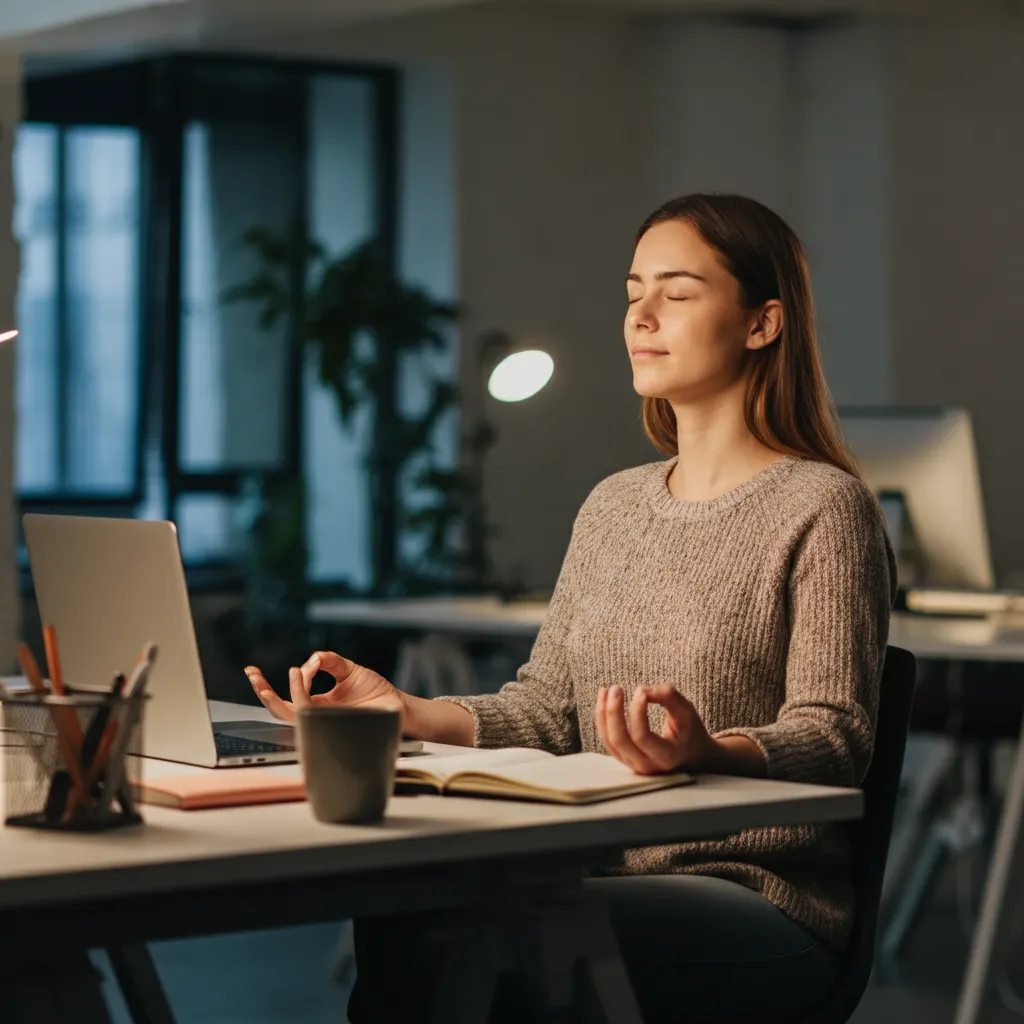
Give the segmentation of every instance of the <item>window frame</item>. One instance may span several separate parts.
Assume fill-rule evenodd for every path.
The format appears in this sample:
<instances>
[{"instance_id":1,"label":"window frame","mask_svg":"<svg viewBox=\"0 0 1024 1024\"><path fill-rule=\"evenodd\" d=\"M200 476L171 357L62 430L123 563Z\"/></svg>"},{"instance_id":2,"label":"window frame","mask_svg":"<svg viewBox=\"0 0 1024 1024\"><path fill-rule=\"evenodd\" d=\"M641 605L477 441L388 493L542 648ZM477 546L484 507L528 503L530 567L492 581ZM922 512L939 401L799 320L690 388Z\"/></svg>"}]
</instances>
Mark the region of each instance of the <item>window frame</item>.
<instances>
[{"instance_id":1,"label":"window frame","mask_svg":"<svg viewBox=\"0 0 1024 1024\"><path fill-rule=\"evenodd\" d=\"M381 248L392 267L396 267L399 196L399 70L383 64L307 60L210 52L201 54L179 52L102 67L27 76L23 122L58 125L60 161L58 225L59 238L66 238L63 152L66 130L82 125L135 127L140 133L138 359L139 376L135 444L135 485L128 493L28 492L15 494L21 512L133 516L146 499L146 466L148 458L159 457L163 518L176 519L180 497L197 494L239 496L245 479L257 473L269 482L293 479L303 472L303 346L297 343L306 266L298 262L295 269L295 301L288 318L290 360L286 396L284 459L279 468L266 470L226 465L211 471L186 470L181 464L182 380L181 281L184 133L190 117L186 105L186 84L190 73L229 69L275 70L293 73L305 97L311 76L325 74L362 78L372 83L376 198L373 218ZM65 242L58 244L58 349L66 358L67 316L63 261ZM309 153L306 119L300 119L300 221L305 229ZM237 559L187 561L186 568L197 572L237 570ZM61 399L61 448L66 447L67 402ZM58 359L59 393L66 394L66 363Z\"/></svg>"}]
</instances>

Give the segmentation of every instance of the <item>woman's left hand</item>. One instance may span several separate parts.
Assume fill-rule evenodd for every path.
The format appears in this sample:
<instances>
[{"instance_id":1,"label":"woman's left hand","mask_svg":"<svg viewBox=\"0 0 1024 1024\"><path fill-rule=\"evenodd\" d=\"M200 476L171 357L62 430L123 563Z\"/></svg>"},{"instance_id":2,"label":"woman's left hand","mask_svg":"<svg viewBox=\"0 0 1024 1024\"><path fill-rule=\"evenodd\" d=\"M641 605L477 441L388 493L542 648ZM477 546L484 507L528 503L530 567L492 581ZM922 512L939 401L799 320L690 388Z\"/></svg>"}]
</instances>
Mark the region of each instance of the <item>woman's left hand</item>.
<instances>
[{"instance_id":1,"label":"woman's left hand","mask_svg":"<svg viewBox=\"0 0 1024 1024\"><path fill-rule=\"evenodd\" d=\"M595 713L597 731L604 745L611 754L638 774L652 774L671 771L678 768L701 769L714 760L718 745L707 731L693 704L670 685L640 687L635 694L626 713L622 688L618 685L599 689ZM662 706L665 712L665 723L660 735L653 734L648 719L648 706L653 703Z\"/></svg>"}]
</instances>

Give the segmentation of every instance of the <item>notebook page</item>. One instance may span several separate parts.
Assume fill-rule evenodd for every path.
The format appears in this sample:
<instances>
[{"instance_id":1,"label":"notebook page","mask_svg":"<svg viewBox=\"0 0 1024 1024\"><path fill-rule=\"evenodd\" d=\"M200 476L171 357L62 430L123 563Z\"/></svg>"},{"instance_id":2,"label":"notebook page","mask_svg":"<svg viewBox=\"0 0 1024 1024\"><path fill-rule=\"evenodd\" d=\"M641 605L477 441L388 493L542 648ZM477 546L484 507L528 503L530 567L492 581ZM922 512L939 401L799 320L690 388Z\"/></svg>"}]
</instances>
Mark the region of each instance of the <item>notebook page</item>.
<instances>
[{"instance_id":1,"label":"notebook page","mask_svg":"<svg viewBox=\"0 0 1024 1024\"><path fill-rule=\"evenodd\" d=\"M557 757L541 762L511 763L494 767L480 763L466 766L466 772L478 772L525 785L582 794L619 788L626 789L654 781L660 777L639 775L617 760L607 755L588 752Z\"/></svg>"},{"instance_id":2,"label":"notebook page","mask_svg":"<svg viewBox=\"0 0 1024 1024\"><path fill-rule=\"evenodd\" d=\"M475 771L491 772L511 764L545 762L559 760L547 751L533 748L504 748L492 750L475 750L466 754L397 758L398 779L423 774L443 780L460 771Z\"/></svg>"}]
</instances>

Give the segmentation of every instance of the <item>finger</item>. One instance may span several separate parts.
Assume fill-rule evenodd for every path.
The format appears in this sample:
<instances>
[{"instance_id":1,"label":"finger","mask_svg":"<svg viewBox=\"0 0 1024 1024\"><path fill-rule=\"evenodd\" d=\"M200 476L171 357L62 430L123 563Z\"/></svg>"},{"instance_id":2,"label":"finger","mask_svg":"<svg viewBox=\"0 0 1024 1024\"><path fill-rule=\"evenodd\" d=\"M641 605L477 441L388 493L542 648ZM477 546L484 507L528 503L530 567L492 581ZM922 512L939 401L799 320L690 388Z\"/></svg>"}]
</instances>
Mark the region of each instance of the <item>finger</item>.
<instances>
[{"instance_id":1,"label":"finger","mask_svg":"<svg viewBox=\"0 0 1024 1024\"><path fill-rule=\"evenodd\" d=\"M636 772L643 773L646 763L646 758L630 737L626 723L623 693L621 687L616 685L610 688L607 700L607 714L606 727L611 747L616 757Z\"/></svg>"},{"instance_id":2,"label":"finger","mask_svg":"<svg viewBox=\"0 0 1024 1024\"><path fill-rule=\"evenodd\" d=\"M677 690L670 685L660 685L647 688L649 701L660 705L667 711L662 736L667 737L674 737L687 730L695 719L699 717L693 704Z\"/></svg>"},{"instance_id":3,"label":"finger","mask_svg":"<svg viewBox=\"0 0 1024 1024\"><path fill-rule=\"evenodd\" d=\"M255 687L259 685L270 689L270 687L262 672L257 666L250 665L245 667L244 671L248 679Z\"/></svg>"},{"instance_id":4,"label":"finger","mask_svg":"<svg viewBox=\"0 0 1024 1024\"><path fill-rule=\"evenodd\" d=\"M300 668L301 681L306 694L310 695L313 680L321 667L321 659L320 652L314 652Z\"/></svg>"},{"instance_id":5,"label":"finger","mask_svg":"<svg viewBox=\"0 0 1024 1024\"><path fill-rule=\"evenodd\" d=\"M302 675L298 668L294 667L289 669L289 687L293 703L297 710L310 705L310 700L309 695L303 683Z\"/></svg>"},{"instance_id":6,"label":"finger","mask_svg":"<svg viewBox=\"0 0 1024 1024\"><path fill-rule=\"evenodd\" d=\"M645 687L640 687L635 693L630 703L628 715L629 732L633 740L639 744L644 737L651 735L648 714L648 699Z\"/></svg>"},{"instance_id":7,"label":"finger","mask_svg":"<svg viewBox=\"0 0 1024 1024\"><path fill-rule=\"evenodd\" d=\"M292 721L295 717L295 712L293 706L279 697L266 680L258 669L249 674L249 678L257 697L266 708L276 717L284 721Z\"/></svg>"},{"instance_id":8,"label":"finger","mask_svg":"<svg viewBox=\"0 0 1024 1024\"><path fill-rule=\"evenodd\" d=\"M595 723L599 737L603 745L610 751L610 746L607 734L606 721L607 689L601 686L598 691L597 699L595 707Z\"/></svg>"},{"instance_id":9,"label":"finger","mask_svg":"<svg viewBox=\"0 0 1024 1024\"><path fill-rule=\"evenodd\" d=\"M693 704L674 687L666 684L645 687L649 701L680 712L696 712Z\"/></svg>"},{"instance_id":10,"label":"finger","mask_svg":"<svg viewBox=\"0 0 1024 1024\"><path fill-rule=\"evenodd\" d=\"M354 662L332 651L318 651L312 656L319 656L319 669L327 672L333 676L337 682L344 681L356 666Z\"/></svg>"},{"instance_id":11,"label":"finger","mask_svg":"<svg viewBox=\"0 0 1024 1024\"><path fill-rule=\"evenodd\" d=\"M646 688L641 687L634 696L630 705L629 715L630 735L637 747L659 771L669 770L679 763L681 752L666 737L656 735L651 731L648 714L649 701Z\"/></svg>"}]
</instances>

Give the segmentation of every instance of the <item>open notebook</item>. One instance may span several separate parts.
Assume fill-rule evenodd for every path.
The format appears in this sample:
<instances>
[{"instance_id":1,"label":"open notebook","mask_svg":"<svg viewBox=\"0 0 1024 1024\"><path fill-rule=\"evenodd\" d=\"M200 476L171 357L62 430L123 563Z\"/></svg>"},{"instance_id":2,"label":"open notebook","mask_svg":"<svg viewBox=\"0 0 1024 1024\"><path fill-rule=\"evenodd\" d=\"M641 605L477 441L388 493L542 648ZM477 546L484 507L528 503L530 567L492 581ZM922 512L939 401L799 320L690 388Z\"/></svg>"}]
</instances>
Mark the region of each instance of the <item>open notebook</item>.
<instances>
[{"instance_id":1,"label":"open notebook","mask_svg":"<svg viewBox=\"0 0 1024 1024\"><path fill-rule=\"evenodd\" d=\"M596 753L586 753L558 756L536 749L508 748L447 756L399 758L397 762L396 787L398 792L425 789L460 795L480 795L570 804L591 803L684 784L695 780L689 774L638 775L612 757Z\"/></svg>"}]
</instances>

